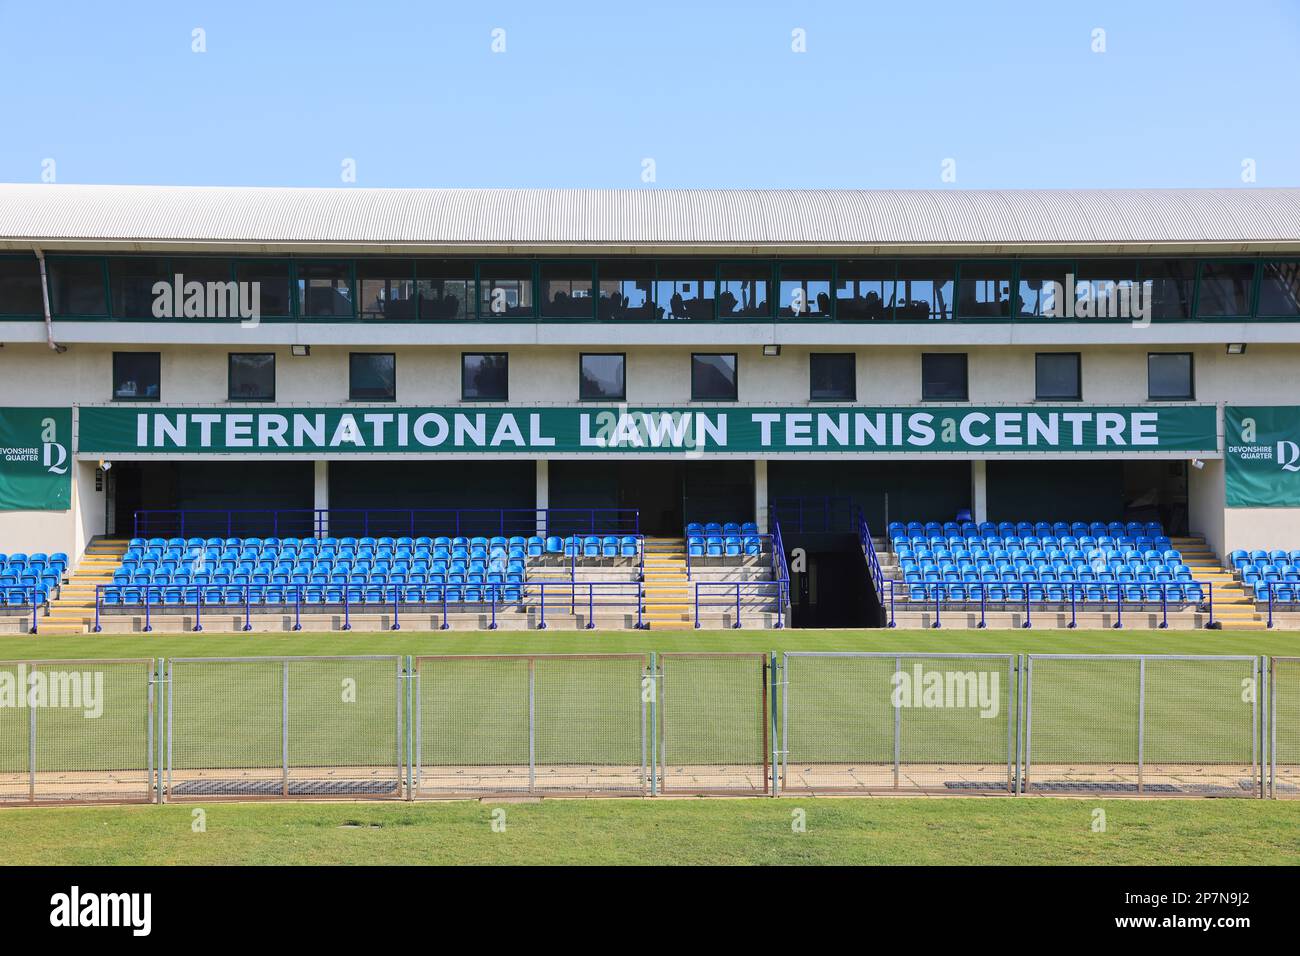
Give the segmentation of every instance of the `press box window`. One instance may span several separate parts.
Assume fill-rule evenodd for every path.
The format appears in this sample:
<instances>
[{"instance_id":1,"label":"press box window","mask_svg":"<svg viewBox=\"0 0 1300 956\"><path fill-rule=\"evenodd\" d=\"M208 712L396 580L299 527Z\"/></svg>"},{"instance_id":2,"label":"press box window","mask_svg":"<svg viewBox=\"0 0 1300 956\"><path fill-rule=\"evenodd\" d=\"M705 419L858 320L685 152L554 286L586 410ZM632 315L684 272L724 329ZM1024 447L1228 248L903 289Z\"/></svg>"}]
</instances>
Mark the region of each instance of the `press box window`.
<instances>
[{"instance_id":1,"label":"press box window","mask_svg":"<svg viewBox=\"0 0 1300 956\"><path fill-rule=\"evenodd\" d=\"M1148 360L1149 400L1162 401L1194 400L1193 358L1192 353L1149 353Z\"/></svg>"},{"instance_id":2,"label":"press box window","mask_svg":"<svg viewBox=\"0 0 1300 956\"><path fill-rule=\"evenodd\" d=\"M462 357L462 401L508 401L508 353L465 353Z\"/></svg>"},{"instance_id":3,"label":"press box window","mask_svg":"<svg viewBox=\"0 0 1300 956\"><path fill-rule=\"evenodd\" d=\"M581 354L580 359L580 376L579 399L584 400L624 400L626 396L626 360L624 354Z\"/></svg>"},{"instance_id":4,"label":"press box window","mask_svg":"<svg viewBox=\"0 0 1300 956\"><path fill-rule=\"evenodd\" d=\"M229 357L228 378L228 400L233 401L273 401L275 397L275 353L231 353Z\"/></svg>"},{"instance_id":5,"label":"press box window","mask_svg":"<svg viewBox=\"0 0 1300 956\"><path fill-rule=\"evenodd\" d=\"M967 355L963 353L927 353L922 355L922 399L926 401L968 401Z\"/></svg>"},{"instance_id":6,"label":"press box window","mask_svg":"<svg viewBox=\"0 0 1300 956\"><path fill-rule=\"evenodd\" d=\"M34 256L18 256L8 257L0 256L0 315L13 316L42 316L43 304L38 262Z\"/></svg>"},{"instance_id":7,"label":"press box window","mask_svg":"<svg viewBox=\"0 0 1300 956\"><path fill-rule=\"evenodd\" d=\"M1038 353L1035 358L1036 399L1042 401L1081 401L1081 365L1079 353Z\"/></svg>"},{"instance_id":8,"label":"press box window","mask_svg":"<svg viewBox=\"0 0 1300 956\"><path fill-rule=\"evenodd\" d=\"M727 354L693 354L691 360L691 397L693 401L737 401L737 356L733 353Z\"/></svg>"},{"instance_id":9,"label":"press box window","mask_svg":"<svg viewBox=\"0 0 1300 956\"><path fill-rule=\"evenodd\" d=\"M160 352L114 352L113 357L113 400L118 401L158 401L160 397Z\"/></svg>"},{"instance_id":10,"label":"press box window","mask_svg":"<svg viewBox=\"0 0 1300 956\"><path fill-rule=\"evenodd\" d=\"M852 353L815 353L810 355L810 399L814 401L822 400L837 401L851 401L856 399L856 383L855 362L856 356Z\"/></svg>"},{"instance_id":11,"label":"press box window","mask_svg":"<svg viewBox=\"0 0 1300 956\"><path fill-rule=\"evenodd\" d=\"M368 400L395 401L395 355L391 353L350 353L350 380L349 399L355 401Z\"/></svg>"}]
</instances>

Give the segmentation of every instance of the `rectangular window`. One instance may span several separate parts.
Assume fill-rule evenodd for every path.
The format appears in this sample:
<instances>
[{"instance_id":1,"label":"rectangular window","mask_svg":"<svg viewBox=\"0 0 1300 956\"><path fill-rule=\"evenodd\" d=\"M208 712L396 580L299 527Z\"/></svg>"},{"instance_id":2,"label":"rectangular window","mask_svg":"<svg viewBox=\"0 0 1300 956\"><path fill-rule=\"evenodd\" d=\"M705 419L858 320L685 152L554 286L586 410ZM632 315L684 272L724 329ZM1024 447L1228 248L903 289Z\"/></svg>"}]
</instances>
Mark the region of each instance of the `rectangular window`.
<instances>
[{"instance_id":1,"label":"rectangular window","mask_svg":"<svg viewBox=\"0 0 1300 956\"><path fill-rule=\"evenodd\" d=\"M1284 317L1293 318L1300 315L1300 260L1263 261L1259 292L1258 315L1262 317Z\"/></svg>"},{"instance_id":2,"label":"rectangular window","mask_svg":"<svg viewBox=\"0 0 1300 956\"><path fill-rule=\"evenodd\" d=\"M812 353L810 357L810 400L845 401L856 400L856 357L854 353Z\"/></svg>"},{"instance_id":3,"label":"rectangular window","mask_svg":"<svg viewBox=\"0 0 1300 956\"><path fill-rule=\"evenodd\" d=\"M720 318L772 318L770 288L773 268L766 262L753 263L722 263L719 272L718 314Z\"/></svg>"},{"instance_id":4,"label":"rectangular window","mask_svg":"<svg viewBox=\"0 0 1300 956\"><path fill-rule=\"evenodd\" d=\"M592 353L582 353L580 357L579 399L584 400L626 400L626 359L623 353L602 354Z\"/></svg>"},{"instance_id":5,"label":"rectangular window","mask_svg":"<svg viewBox=\"0 0 1300 956\"><path fill-rule=\"evenodd\" d=\"M363 322L407 322L417 319L415 262L405 259L361 259L356 261L356 279L359 291L359 317Z\"/></svg>"},{"instance_id":6,"label":"rectangular window","mask_svg":"<svg viewBox=\"0 0 1300 956\"><path fill-rule=\"evenodd\" d=\"M116 401L160 401L160 352L113 352L113 365L112 398Z\"/></svg>"},{"instance_id":7,"label":"rectangular window","mask_svg":"<svg viewBox=\"0 0 1300 956\"><path fill-rule=\"evenodd\" d=\"M167 283L168 289L167 295L172 296L173 275L166 258L138 257L123 257L109 257L108 262L113 315L117 318L138 319L154 319L155 284L161 281ZM167 306L174 313L174 301ZM184 302L184 291L182 287L182 302Z\"/></svg>"},{"instance_id":8,"label":"rectangular window","mask_svg":"<svg viewBox=\"0 0 1300 956\"><path fill-rule=\"evenodd\" d=\"M351 319L353 315L353 294L350 261L332 262L299 262L297 270L298 277L297 285L301 316L305 318L332 318Z\"/></svg>"},{"instance_id":9,"label":"rectangular window","mask_svg":"<svg viewBox=\"0 0 1300 956\"><path fill-rule=\"evenodd\" d=\"M479 289L480 299L479 318L486 319L530 318L534 317L532 266L531 262L485 261L479 264Z\"/></svg>"},{"instance_id":10,"label":"rectangular window","mask_svg":"<svg viewBox=\"0 0 1300 956\"><path fill-rule=\"evenodd\" d=\"M262 318L289 318L293 315L290 291L290 269L288 261L278 260L237 260L235 264L235 277L237 282L250 284L246 288L253 294L252 283L257 283L256 296Z\"/></svg>"},{"instance_id":11,"label":"rectangular window","mask_svg":"<svg viewBox=\"0 0 1300 956\"><path fill-rule=\"evenodd\" d=\"M716 276L717 268L713 262L666 260L659 262L656 285L656 301L662 319L669 321L712 321L715 317Z\"/></svg>"},{"instance_id":12,"label":"rectangular window","mask_svg":"<svg viewBox=\"0 0 1300 956\"><path fill-rule=\"evenodd\" d=\"M598 315L601 321L647 321L656 319L662 311L656 312L654 297L655 265L651 260L606 260L598 263L598 284L599 288Z\"/></svg>"},{"instance_id":13,"label":"rectangular window","mask_svg":"<svg viewBox=\"0 0 1300 956\"><path fill-rule=\"evenodd\" d=\"M829 320L832 315L831 281L832 271L830 263L794 263L782 263L779 268L780 279L779 294L779 315L784 318Z\"/></svg>"},{"instance_id":14,"label":"rectangular window","mask_svg":"<svg viewBox=\"0 0 1300 956\"><path fill-rule=\"evenodd\" d=\"M170 259L167 280L174 285L179 274L182 287L181 310L172 305L172 317L204 320L215 319L239 320L252 317L258 306L254 299L252 288L247 288L247 298L241 298L242 290L234 284L232 259L219 257L184 257ZM187 286L191 291L202 290L202 302L184 292Z\"/></svg>"},{"instance_id":15,"label":"rectangular window","mask_svg":"<svg viewBox=\"0 0 1300 956\"><path fill-rule=\"evenodd\" d=\"M962 318L985 319L1009 319L1012 313L1012 298L1011 294L1012 266L1011 262L985 261L969 261L960 263L958 316Z\"/></svg>"},{"instance_id":16,"label":"rectangular window","mask_svg":"<svg viewBox=\"0 0 1300 956\"><path fill-rule=\"evenodd\" d=\"M275 353L230 353L228 371L228 400L233 401L275 401Z\"/></svg>"},{"instance_id":17,"label":"rectangular window","mask_svg":"<svg viewBox=\"0 0 1300 956\"><path fill-rule=\"evenodd\" d=\"M374 400L387 401L395 400L395 355L391 353L350 353L349 400L356 401Z\"/></svg>"},{"instance_id":18,"label":"rectangular window","mask_svg":"<svg viewBox=\"0 0 1300 956\"><path fill-rule=\"evenodd\" d=\"M736 401L738 396L737 379L737 357L735 353L713 354L698 354L691 355L691 400L696 401Z\"/></svg>"},{"instance_id":19,"label":"rectangular window","mask_svg":"<svg viewBox=\"0 0 1300 956\"><path fill-rule=\"evenodd\" d=\"M418 260L416 267L420 321L464 321L473 314L475 281L472 260Z\"/></svg>"},{"instance_id":20,"label":"rectangular window","mask_svg":"<svg viewBox=\"0 0 1300 956\"><path fill-rule=\"evenodd\" d=\"M541 264L540 268L542 297L541 312L543 318L590 320L595 316L593 292L593 266L588 262L550 262Z\"/></svg>"},{"instance_id":21,"label":"rectangular window","mask_svg":"<svg viewBox=\"0 0 1300 956\"><path fill-rule=\"evenodd\" d=\"M1191 353L1149 353L1148 358L1149 401L1194 401L1193 357Z\"/></svg>"},{"instance_id":22,"label":"rectangular window","mask_svg":"<svg viewBox=\"0 0 1300 956\"><path fill-rule=\"evenodd\" d=\"M1252 289L1254 278L1254 262L1202 262L1201 267L1196 313L1198 318L1237 317L1250 315Z\"/></svg>"},{"instance_id":23,"label":"rectangular window","mask_svg":"<svg viewBox=\"0 0 1300 956\"><path fill-rule=\"evenodd\" d=\"M953 292L955 268L953 263L944 261L899 262L897 274L897 299L894 318L899 321L944 321L953 319Z\"/></svg>"},{"instance_id":24,"label":"rectangular window","mask_svg":"<svg viewBox=\"0 0 1300 956\"><path fill-rule=\"evenodd\" d=\"M1077 263L1074 300L1074 317L1080 321L1133 319L1133 288L1138 282L1137 263L1132 260L1118 259L1108 260L1082 260Z\"/></svg>"},{"instance_id":25,"label":"rectangular window","mask_svg":"<svg viewBox=\"0 0 1300 956\"><path fill-rule=\"evenodd\" d=\"M1139 274L1144 287L1143 296L1150 295L1151 319L1166 321L1188 321L1192 316L1192 305L1195 282L1195 263L1189 260L1144 260L1139 263ZM1150 281L1149 293L1146 285Z\"/></svg>"},{"instance_id":26,"label":"rectangular window","mask_svg":"<svg viewBox=\"0 0 1300 956\"><path fill-rule=\"evenodd\" d=\"M1074 262L1064 260L1044 260L1040 261L1024 261L1020 263L1015 307L1013 311L1018 319L1066 319L1067 315L1065 299L1068 276L1074 272Z\"/></svg>"},{"instance_id":27,"label":"rectangular window","mask_svg":"<svg viewBox=\"0 0 1300 956\"><path fill-rule=\"evenodd\" d=\"M1035 359L1036 399L1042 401L1081 401L1081 358L1079 353L1037 353Z\"/></svg>"},{"instance_id":28,"label":"rectangular window","mask_svg":"<svg viewBox=\"0 0 1300 956\"><path fill-rule=\"evenodd\" d=\"M0 315L11 316L43 316L44 310L40 279L39 265L35 256L0 256Z\"/></svg>"},{"instance_id":29,"label":"rectangular window","mask_svg":"<svg viewBox=\"0 0 1300 956\"><path fill-rule=\"evenodd\" d=\"M923 353L922 358L922 400L927 401L968 401L968 393L967 355L963 353Z\"/></svg>"},{"instance_id":30,"label":"rectangular window","mask_svg":"<svg viewBox=\"0 0 1300 956\"><path fill-rule=\"evenodd\" d=\"M838 267L836 295L837 317L839 321L888 321L894 318L896 265L891 261L851 260L841 262Z\"/></svg>"},{"instance_id":31,"label":"rectangular window","mask_svg":"<svg viewBox=\"0 0 1300 956\"><path fill-rule=\"evenodd\" d=\"M53 315L60 317L94 317L107 316L107 301L105 293L105 260L98 257L79 257L57 258L47 258L47 270Z\"/></svg>"},{"instance_id":32,"label":"rectangular window","mask_svg":"<svg viewBox=\"0 0 1300 956\"><path fill-rule=\"evenodd\" d=\"M463 353L462 358L462 401L508 401L508 353Z\"/></svg>"}]
</instances>

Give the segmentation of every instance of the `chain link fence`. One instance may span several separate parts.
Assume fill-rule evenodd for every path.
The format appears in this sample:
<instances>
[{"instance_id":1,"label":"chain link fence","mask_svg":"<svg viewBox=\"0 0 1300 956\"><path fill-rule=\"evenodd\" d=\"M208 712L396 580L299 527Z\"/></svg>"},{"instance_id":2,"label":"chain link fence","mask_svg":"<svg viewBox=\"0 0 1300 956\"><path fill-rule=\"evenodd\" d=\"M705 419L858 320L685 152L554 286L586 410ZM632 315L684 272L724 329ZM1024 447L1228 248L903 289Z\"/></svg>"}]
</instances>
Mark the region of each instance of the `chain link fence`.
<instances>
[{"instance_id":1,"label":"chain link fence","mask_svg":"<svg viewBox=\"0 0 1300 956\"><path fill-rule=\"evenodd\" d=\"M1271 707L1270 724L1270 772L1269 795L1278 798L1300 798L1300 658L1272 658L1269 683Z\"/></svg>"},{"instance_id":2,"label":"chain link fence","mask_svg":"<svg viewBox=\"0 0 1300 956\"><path fill-rule=\"evenodd\" d=\"M168 662L166 686L165 793L168 800L281 797L400 797L403 792L405 757L404 731L405 689L401 657L174 659Z\"/></svg>"},{"instance_id":3,"label":"chain link fence","mask_svg":"<svg viewBox=\"0 0 1300 956\"><path fill-rule=\"evenodd\" d=\"M77 660L0 662L0 805L69 802L149 802L154 795L154 689L156 661L144 660Z\"/></svg>"},{"instance_id":4,"label":"chain link fence","mask_svg":"<svg viewBox=\"0 0 1300 956\"><path fill-rule=\"evenodd\" d=\"M650 655L435 656L414 658L414 794L421 797L482 796L492 794L647 794L652 786L648 735L652 698L643 691L651 672Z\"/></svg>"},{"instance_id":5,"label":"chain link fence","mask_svg":"<svg viewBox=\"0 0 1300 956\"><path fill-rule=\"evenodd\" d=\"M1259 657L1028 655L1023 787L1027 793L1099 793L1176 796L1259 796L1263 795L1262 669Z\"/></svg>"},{"instance_id":6,"label":"chain link fence","mask_svg":"<svg viewBox=\"0 0 1300 956\"><path fill-rule=\"evenodd\" d=\"M836 793L892 791L972 793L1014 793L1016 781L1016 702L1017 659L1013 655L898 654L835 652L788 652L783 656L779 717L781 733L778 785L781 792Z\"/></svg>"}]
</instances>

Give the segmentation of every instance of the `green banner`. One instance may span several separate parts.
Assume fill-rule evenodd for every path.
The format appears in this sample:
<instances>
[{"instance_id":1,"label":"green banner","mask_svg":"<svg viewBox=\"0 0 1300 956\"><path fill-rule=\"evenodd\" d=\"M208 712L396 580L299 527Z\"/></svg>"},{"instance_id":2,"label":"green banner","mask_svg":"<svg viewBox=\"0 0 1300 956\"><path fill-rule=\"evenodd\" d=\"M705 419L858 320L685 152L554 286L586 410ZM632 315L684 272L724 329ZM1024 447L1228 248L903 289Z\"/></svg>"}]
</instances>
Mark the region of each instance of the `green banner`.
<instances>
[{"instance_id":1,"label":"green banner","mask_svg":"<svg viewBox=\"0 0 1300 956\"><path fill-rule=\"evenodd\" d=\"M691 454L726 453L1053 453L1084 451L1125 455L1137 452L1217 452L1216 408L1212 405L1137 407L772 407L750 406L670 408L654 407L480 407L434 408L362 407L245 409L81 407L77 450L82 453L346 454L359 453L429 454L434 453L542 454L603 453Z\"/></svg>"},{"instance_id":2,"label":"green banner","mask_svg":"<svg viewBox=\"0 0 1300 956\"><path fill-rule=\"evenodd\" d=\"M1300 406L1269 406L1239 407L1227 406L1225 411L1225 504L1230 507L1300 507Z\"/></svg>"},{"instance_id":3,"label":"green banner","mask_svg":"<svg viewBox=\"0 0 1300 956\"><path fill-rule=\"evenodd\" d=\"M0 407L0 511L29 510L68 510L71 505L71 461L72 417L70 408L26 408Z\"/></svg>"}]
</instances>

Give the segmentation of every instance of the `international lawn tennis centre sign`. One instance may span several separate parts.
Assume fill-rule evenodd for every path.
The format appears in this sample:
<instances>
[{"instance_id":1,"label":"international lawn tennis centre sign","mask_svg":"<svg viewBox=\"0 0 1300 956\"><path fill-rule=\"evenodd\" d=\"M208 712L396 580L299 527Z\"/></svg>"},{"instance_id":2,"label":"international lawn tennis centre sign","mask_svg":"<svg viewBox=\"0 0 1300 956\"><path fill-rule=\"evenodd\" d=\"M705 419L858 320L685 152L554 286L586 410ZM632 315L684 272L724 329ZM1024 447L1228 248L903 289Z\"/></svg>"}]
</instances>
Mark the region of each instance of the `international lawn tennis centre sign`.
<instances>
[{"instance_id":1,"label":"international lawn tennis centre sign","mask_svg":"<svg viewBox=\"0 0 1300 956\"><path fill-rule=\"evenodd\" d=\"M214 454L493 453L809 453L1080 452L1117 453L1184 451L1213 453L1217 448L1216 407L1187 405L1158 407L765 407L753 406L669 408L518 407L436 408L359 407L243 409L82 407L79 412L78 451L86 454L160 453Z\"/></svg>"}]
</instances>

